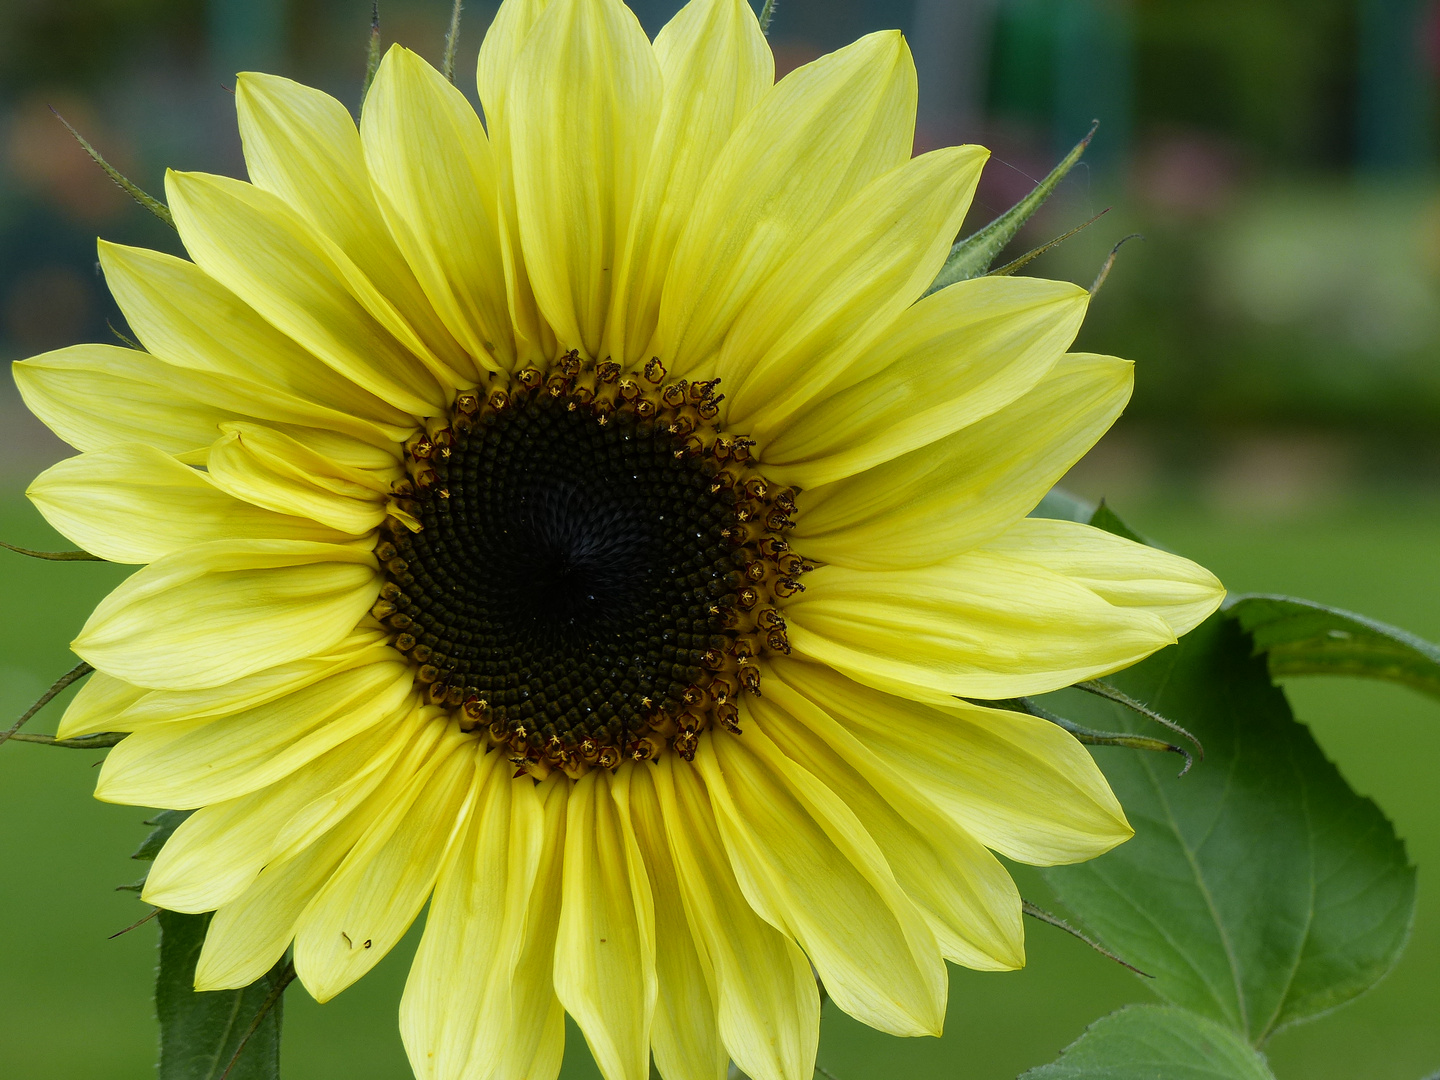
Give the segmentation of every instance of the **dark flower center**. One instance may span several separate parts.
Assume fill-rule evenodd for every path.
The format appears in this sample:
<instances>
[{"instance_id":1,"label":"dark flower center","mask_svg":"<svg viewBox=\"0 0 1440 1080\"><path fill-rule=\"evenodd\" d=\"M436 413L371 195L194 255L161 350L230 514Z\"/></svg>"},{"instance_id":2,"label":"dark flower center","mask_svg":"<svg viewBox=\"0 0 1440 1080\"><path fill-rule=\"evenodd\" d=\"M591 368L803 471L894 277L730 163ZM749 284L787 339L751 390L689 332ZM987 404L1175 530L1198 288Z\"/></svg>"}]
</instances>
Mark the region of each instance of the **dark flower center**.
<instances>
[{"instance_id":1,"label":"dark flower center","mask_svg":"<svg viewBox=\"0 0 1440 1080\"><path fill-rule=\"evenodd\" d=\"M380 547L390 581L375 612L400 632L396 644L415 658L430 701L456 706L523 758L580 772L591 763L612 766L623 756L650 757L668 741L689 757L696 733L714 719L733 727L738 689L759 687L754 657L767 648L786 648L783 619L767 602L787 552L778 532L789 525L763 480L714 454L715 440L694 439L694 429L656 397L648 410L616 396L612 409L570 380L519 388L461 401L448 431L411 449L416 495L407 505L421 529L390 522ZM689 386L680 383L684 407L695 413ZM754 541L768 537L769 558ZM708 400L708 386L693 396Z\"/></svg>"}]
</instances>

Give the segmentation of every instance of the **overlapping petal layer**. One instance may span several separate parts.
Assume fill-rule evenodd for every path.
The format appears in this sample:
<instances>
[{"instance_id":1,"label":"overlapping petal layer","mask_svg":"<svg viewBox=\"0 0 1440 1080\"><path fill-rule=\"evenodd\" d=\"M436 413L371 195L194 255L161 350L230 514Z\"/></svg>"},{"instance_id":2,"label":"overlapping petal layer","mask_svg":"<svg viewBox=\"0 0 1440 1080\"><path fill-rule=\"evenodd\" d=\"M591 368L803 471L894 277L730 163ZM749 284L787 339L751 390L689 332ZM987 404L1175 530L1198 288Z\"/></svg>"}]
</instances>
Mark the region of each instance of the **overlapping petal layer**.
<instances>
[{"instance_id":1,"label":"overlapping petal layer","mask_svg":"<svg viewBox=\"0 0 1440 1080\"><path fill-rule=\"evenodd\" d=\"M1132 367L1112 357L1068 353L1090 297L1075 285L1011 277L968 280L921 299L965 216L986 152L969 146L912 156L916 79L903 37L877 33L774 81L774 59L745 0L691 0L651 44L620 0L504 0L479 52L481 119L445 77L401 47L384 57L357 126L341 102L288 80L246 73L235 95L250 181L172 172L166 191L190 260L102 243L101 260L117 301L145 350L81 344L17 364L15 377L31 410L82 453L37 477L30 495L53 525L95 555L144 566L99 605L73 646L97 671L64 714L60 736L129 732L107 757L96 794L110 801L195 810L156 860L144 896L175 911L215 911L195 976L201 990L248 985L291 949L303 985L323 1001L365 974L430 904L399 1018L414 1072L424 1080L554 1080L570 1012L608 1080L647 1080L652 1059L665 1080L721 1080L729 1060L757 1080L811 1080L821 994L866 1023L901 1035L938 1034L945 1013L946 960L995 971L1024 964L1019 895L995 854L1042 865L1095 857L1130 835L1124 814L1085 749L1055 724L965 701L1040 693L1124 667L1184 634L1220 603L1220 584L1192 562L1080 525L1024 517L1113 421L1130 396ZM763 697L743 699L736 720L699 731L691 760L677 751L571 773L514 760L398 644L386 582L409 572L382 530L412 528L416 446L438 455L454 410L533 367L543 380L572 351L583 363L618 362L630 380L722 380L718 423L748 449L769 484L797 488L791 546L814 565L779 613L794 652L763 659ZM500 572L473 551L466 572Z\"/></svg>"}]
</instances>

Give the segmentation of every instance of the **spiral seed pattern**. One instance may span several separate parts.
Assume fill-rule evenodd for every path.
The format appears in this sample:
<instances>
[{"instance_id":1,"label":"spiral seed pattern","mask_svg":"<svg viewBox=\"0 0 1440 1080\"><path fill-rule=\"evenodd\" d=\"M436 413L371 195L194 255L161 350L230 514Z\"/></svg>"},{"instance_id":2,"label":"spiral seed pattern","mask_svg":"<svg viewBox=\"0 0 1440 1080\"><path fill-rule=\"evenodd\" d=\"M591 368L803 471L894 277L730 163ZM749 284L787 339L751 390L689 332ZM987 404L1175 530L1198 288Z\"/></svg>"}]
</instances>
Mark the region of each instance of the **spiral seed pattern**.
<instances>
[{"instance_id":1,"label":"spiral seed pattern","mask_svg":"<svg viewBox=\"0 0 1440 1080\"><path fill-rule=\"evenodd\" d=\"M715 383L665 382L658 361L628 379L615 364L586 365L571 353L548 375L533 368L458 398L450 416L406 447L411 480L399 494L405 515L388 519L377 549L388 579L372 613L393 628L396 646L411 655L428 701L457 708L465 725L507 745L517 766L539 776L557 767L573 775L670 750L690 759L702 731L715 724L738 732L736 695L759 692L758 656L790 650L778 602L802 588L796 577L810 567L787 547L794 492L774 489L749 463L749 442L725 437L713 424L719 409Z\"/></svg>"}]
</instances>

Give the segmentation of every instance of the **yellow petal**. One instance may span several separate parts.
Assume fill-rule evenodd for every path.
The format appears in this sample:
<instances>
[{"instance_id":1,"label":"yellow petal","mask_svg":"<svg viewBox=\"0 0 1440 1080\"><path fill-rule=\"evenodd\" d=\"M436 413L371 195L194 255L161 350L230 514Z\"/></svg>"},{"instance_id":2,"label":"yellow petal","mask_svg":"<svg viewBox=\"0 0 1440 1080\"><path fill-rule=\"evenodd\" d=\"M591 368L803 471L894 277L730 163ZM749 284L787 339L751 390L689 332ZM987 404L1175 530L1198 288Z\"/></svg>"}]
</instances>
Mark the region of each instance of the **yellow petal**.
<instances>
[{"instance_id":1,"label":"yellow petal","mask_svg":"<svg viewBox=\"0 0 1440 1080\"><path fill-rule=\"evenodd\" d=\"M541 785L538 792L543 802L543 818L540 829L543 844L509 991L510 1017L495 1063L495 1076L504 1080L555 1080L562 1064L565 1028L564 1011L554 989L553 976L556 930L560 918L569 782L555 774Z\"/></svg>"},{"instance_id":2,"label":"yellow petal","mask_svg":"<svg viewBox=\"0 0 1440 1080\"><path fill-rule=\"evenodd\" d=\"M313 424L348 433L376 445L403 440L414 426L411 417L329 367L260 317L253 309L191 262L151 250L117 245L101 240L97 247L108 285L132 330L150 352L175 366L195 368L265 386L297 418L307 406Z\"/></svg>"},{"instance_id":3,"label":"yellow petal","mask_svg":"<svg viewBox=\"0 0 1440 1080\"><path fill-rule=\"evenodd\" d=\"M445 391L430 370L440 362L424 355L426 348L335 243L309 225L275 195L227 177L171 172L165 177L168 200L183 242L196 263L280 330L330 366L375 395L416 416L439 414L447 403Z\"/></svg>"},{"instance_id":4,"label":"yellow petal","mask_svg":"<svg viewBox=\"0 0 1440 1080\"><path fill-rule=\"evenodd\" d=\"M141 443L178 456L202 452L218 436L220 423L244 415L227 406L240 403L240 384L219 377L184 371L138 350L102 345L77 345L14 363L13 375L27 408L61 438L80 451L100 450L114 445ZM234 390L235 402L195 396L195 389L224 386Z\"/></svg>"},{"instance_id":5,"label":"yellow petal","mask_svg":"<svg viewBox=\"0 0 1440 1080\"><path fill-rule=\"evenodd\" d=\"M335 747L273 784L238 798L203 806L182 823L158 854L146 879L142 900L171 911L200 912L212 910L233 899L251 885L267 863L274 861L288 846L281 839L298 815L314 818L317 804L327 807L320 828L305 831L322 835L373 791L386 774L400 748L390 728L372 729Z\"/></svg>"},{"instance_id":6,"label":"yellow petal","mask_svg":"<svg viewBox=\"0 0 1440 1080\"><path fill-rule=\"evenodd\" d=\"M653 45L664 83L663 106L652 155L616 279L604 353L629 366L648 358L647 349L657 323L663 285L675 244L694 206L696 196L730 135L774 82L774 59L747 0L691 0L659 32Z\"/></svg>"},{"instance_id":7,"label":"yellow petal","mask_svg":"<svg viewBox=\"0 0 1440 1080\"><path fill-rule=\"evenodd\" d=\"M923 913L946 959L982 970L1008 970L1024 966L1021 898L1008 872L984 846L910 786L898 781L880 760L827 713L778 678L765 679L765 697L751 703L751 714L783 752L827 786L852 810L883 853L897 881Z\"/></svg>"},{"instance_id":8,"label":"yellow petal","mask_svg":"<svg viewBox=\"0 0 1440 1080\"><path fill-rule=\"evenodd\" d=\"M110 718L111 727L103 730L134 731L147 726L185 720L212 719L233 714L271 702L332 675L383 660L397 661L402 655L389 647L389 634L383 629L355 630L335 646L311 657L262 670L219 686L179 691L151 690Z\"/></svg>"},{"instance_id":9,"label":"yellow petal","mask_svg":"<svg viewBox=\"0 0 1440 1080\"><path fill-rule=\"evenodd\" d=\"M304 848L269 863L249 888L218 910L210 924L196 970L196 990L236 989L254 982L281 958L293 937L295 925L308 904L375 819L409 783L445 728L435 721L440 709L416 709L399 729L395 738L403 744L402 755L375 791L323 835Z\"/></svg>"},{"instance_id":10,"label":"yellow petal","mask_svg":"<svg viewBox=\"0 0 1440 1080\"><path fill-rule=\"evenodd\" d=\"M268 864L249 888L237 898L219 908L209 926L196 969L195 988L202 991L243 988L254 982L278 962L292 942L294 927L303 910L355 842L368 820L364 813L358 811L342 825L293 857Z\"/></svg>"},{"instance_id":11,"label":"yellow petal","mask_svg":"<svg viewBox=\"0 0 1440 1080\"><path fill-rule=\"evenodd\" d=\"M764 443L853 363L922 293L940 269L969 206L988 151L976 146L948 147L914 158L868 184L797 248L776 271L777 287L758 292L738 315L717 359L717 372L730 389L729 422Z\"/></svg>"},{"instance_id":12,"label":"yellow petal","mask_svg":"<svg viewBox=\"0 0 1440 1080\"><path fill-rule=\"evenodd\" d=\"M379 576L373 554L350 547L297 541L214 541L175 552L135 573L100 603L71 647L97 668L138 685L159 689L187 689L217 686L265 668L320 652L343 640L378 596Z\"/></svg>"},{"instance_id":13,"label":"yellow petal","mask_svg":"<svg viewBox=\"0 0 1440 1080\"><path fill-rule=\"evenodd\" d=\"M1190 631L1218 608L1226 593L1218 579L1206 569L1189 560L1081 523L1026 517L984 546L1012 559L1042 567L1089 588L1113 606L1146 610L1160 617L1177 637Z\"/></svg>"},{"instance_id":14,"label":"yellow petal","mask_svg":"<svg viewBox=\"0 0 1440 1080\"><path fill-rule=\"evenodd\" d=\"M1021 519L1112 424L1130 397L1134 370L1129 362L1109 357L1074 355L1064 357L1033 389L1001 410L942 439L845 479L800 493L794 546L809 558L853 568L885 570L928 565L975 547Z\"/></svg>"},{"instance_id":15,"label":"yellow petal","mask_svg":"<svg viewBox=\"0 0 1440 1080\"><path fill-rule=\"evenodd\" d=\"M118 446L66 459L42 473L31 484L26 493L51 525L83 549L110 561L125 563L148 563L195 544L222 539L285 539L341 544L353 538L312 520L265 510L219 489L209 475L149 446Z\"/></svg>"},{"instance_id":16,"label":"yellow petal","mask_svg":"<svg viewBox=\"0 0 1440 1080\"><path fill-rule=\"evenodd\" d=\"M412 710L412 674L407 663L381 662L330 676L271 703L216 719L189 720L145 727L126 738L106 758L96 790L97 799L124 804L190 808L235 799L283 779L322 754L377 725L400 720Z\"/></svg>"},{"instance_id":17,"label":"yellow petal","mask_svg":"<svg viewBox=\"0 0 1440 1080\"><path fill-rule=\"evenodd\" d=\"M235 497L280 514L317 521L347 538L368 535L384 521L391 483L405 475L396 465L383 474L345 466L278 432L254 425L233 423L222 426L224 434L211 448L207 469L217 487Z\"/></svg>"},{"instance_id":18,"label":"yellow petal","mask_svg":"<svg viewBox=\"0 0 1440 1080\"><path fill-rule=\"evenodd\" d=\"M740 309L766 286L776 269L806 237L872 180L911 158L917 80L909 49L898 31L872 34L789 74L765 95L731 136L703 187L676 248L666 280L656 339L658 353L671 358L672 374L683 374L710 357L719 347Z\"/></svg>"},{"instance_id":19,"label":"yellow petal","mask_svg":"<svg viewBox=\"0 0 1440 1080\"><path fill-rule=\"evenodd\" d=\"M385 432L366 431L363 423L335 419L334 411L315 406L285 391L211 371L177 366L139 350L102 345L79 345L15 363L14 376L28 407L60 436L79 450L90 451L125 444L147 444L194 464L202 464L223 422L256 418L284 428L299 440L326 446L335 454L346 446L353 460L395 459L395 444ZM330 427L329 432L316 429L317 424Z\"/></svg>"},{"instance_id":20,"label":"yellow petal","mask_svg":"<svg viewBox=\"0 0 1440 1080\"><path fill-rule=\"evenodd\" d=\"M210 690L179 692L155 691L135 686L98 671L89 676L66 709L57 730L57 738L64 739L102 732L134 730L153 720L194 719L201 715L218 715L288 693L292 686L283 680L286 672L298 665L284 665L229 684L222 691ZM388 636L377 631L367 636L352 634L326 658L297 662L307 672L316 672L311 681L337 670L369 662L370 657L362 654L377 644L383 649ZM231 691L243 694L246 686L260 679L270 685L274 674L282 676L278 686L255 697L231 698Z\"/></svg>"},{"instance_id":21,"label":"yellow petal","mask_svg":"<svg viewBox=\"0 0 1440 1080\"><path fill-rule=\"evenodd\" d=\"M710 799L694 767L666 754L657 763L655 778L682 898L700 955L713 973L720 1035L729 1054L742 1071L756 1080L812 1080L819 1029L819 997L808 959L793 942L757 915L742 893L725 850Z\"/></svg>"},{"instance_id":22,"label":"yellow petal","mask_svg":"<svg viewBox=\"0 0 1440 1080\"><path fill-rule=\"evenodd\" d=\"M864 687L821 665L786 662L774 665L774 674L814 702L853 734L898 780L930 800L985 845L1017 861L1043 865L1076 862L1095 857L1131 836L1131 830L1105 779L1085 748L1059 726L1029 715L953 702L941 709Z\"/></svg>"},{"instance_id":23,"label":"yellow petal","mask_svg":"<svg viewBox=\"0 0 1440 1080\"><path fill-rule=\"evenodd\" d=\"M554 0L534 23L512 77L506 107L520 236L538 306L562 343L598 357L616 269L629 230L660 112L662 75L640 23L619 0Z\"/></svg>"},{"instance_id":24,"label":"yellow petal","mask_svg":"<svg viewBox=\"0 0 1440 1080\"><path fill-rule=\"evenodd\" d=\"M649 1074L651 1025L656 999L655 934L652 897L639 850L614 801L610 773L596 769L574 783L568 802L564 864L563 897L554 956L554 985L558 998L579 1026L606 1080L646 1080Z\"/></svg>"},{"instance_id":25,"label":"yellow petal","mask_svg":"<svg viewBox=\"0 0 1440 1080\"><path fill-rule=\"evenodd\" d=\"M521 251L511 147L510 125L506 113L511 82L525 40L549 0L503 0L483 40L477 62L477 86L498 168L499 227L510 319L515 338L517 363L542 365L553 358L555 344L553 332L540 315Z\"/></svg>"},{"instance_id":26,"label":"yellow petal","mask_svg":"<svg viewBox=\"0 0 1440 1080\"><path fill-rule=\"evenodd\" d=\"M805 949L828 993L840 1008L868 1025L899 1035L939 1035L943 1026L948 979L935 939L918 910L897 884L876 843L844 803L820 781L781 753L755 724L748 725L742 738L721 733L702 740L695 762L710 791L725 848L747 900L763 918L792 937Z\"/></svg>"},{"instance_id":27,"label":"yellow petal","mask_svg":"<svg viewBox=\"0 0 1440 1080\"><path fill-rule=\"evenodd\" d=\"M415 53L396 45L388 51L366 96L361 125L366 163L391 233L437 314L478 365L494 370L515 366L499 230L496 165L484 127L463 95Z\"/></svg>"},{"instance_id":28,"label":"yellow petal","mask_svg":"<svg viewBox=\"0 0 1440 1080\"><path fill-rule=\"evenodd\" d=\"M513 979L545 843L543 803L528 775L515 780L505 754L492 750L475 758L477 801L465 834L442 869L430 905L424 933L401 1002L401 1031L417 1077L425 1080L489 1074L506 1040L511 1037Z\"/></svg>"},{"instance_id":29,"label":"yellow petal","mask_svg":"<svg viewBox=\"0 0 1440 1080\"><path fill-rule=\"evenodd\" d=\"M981 277L945 288L906 309L882 335L836 379L835 392L793 416L763 444L760 457L768 478L810 489L850 476L936 441L1000 410L1033 388L1056 363L1077 334L1090 294L1072 283L1029 278Z\"/></svg>"},{"instance_id":30,"label":"yellow petal","mask_svg":"<svg viewBox=\"0 0 1440 1080\"><path fill-rule=\"evenodd\" d=\"M526 38L550 0L502 0L482 41L477 60L477 89L487 121L492 127L500 122L507 102L512 78Z\"/></svg>"},{"instance_id":31,"label":"yellow petal","mask_svg":"<svg viewBox=\"0 0 1440 1080\"><path fill-rule=\"evenodd\" d=\"M1115 607L1087 587L1051 571L980 548L935 565L910 570L864 571L826 565L805 576L806 592L785 607L790 642L797 655L833 666L856 680L904 696L941 703L954 696L992 700L1042 693L1126 667L1176 640L1167 623L1145 609Z\"/></svg>"},{"instance_id":32,"label":"yellow petal","mask_svg":"<svg viewBox=\"0 0 1440 1080\"><path fill-rule=\"evenodd\" d=\"M666 823L650 766L626 764L617 772L615 784L617 804L642 853L654 901L656 945L657 1002L652 1037L655 1064L664 1080L724 1080L729 1056L720 1040L717 1025L716 1005L711 987L715 978L706 958L701 956L687 920L679 883L669 849Z\"/></svg>"},{"instance_id":33,"label":"yellow petal","mask_svg":"<svg viewBox=\"0 0 1440 1080\"><path fill-rule=\"evenodd\" d=\"M235 91L239 126L251 183L280 197L297 213L333 241L387 303L374 313L383 322L398 316L407 332L396 333L403 342L412 333L446 369L441 378L454 383L474 380L479 374L474 362L445 327L390 234L372 189L356 125L345 106L325 93L281 77L256 73L241 73Z\"/></svg>"},{"instance_id":34,"label":"yellow petal","mask_svg":"<svg viewBox=\"0 0 1440 1080\"><path fill-rule=\"evenodd\" d=\"M465 826L474 801L476 741L450 725L445 735L402 793L379 814L321 891L315 896L296 925L294 957L298 977L316 1000L326 1002L366 973L400 940L427 900L449 849Z\"/></svg>"},{"instance_id":35,"label":"yellow petal","mask_svg":"<svg viewBox=\"0 0 1440 1080\"><path fill-rule=\"evenodd\" d=\"M90 734L119 730L112 726L114 721L129 707L145 696L149 691L95 670L89 675L67 707L57 728L56 738L62 740Z\"/></svg>"}]
</instances>

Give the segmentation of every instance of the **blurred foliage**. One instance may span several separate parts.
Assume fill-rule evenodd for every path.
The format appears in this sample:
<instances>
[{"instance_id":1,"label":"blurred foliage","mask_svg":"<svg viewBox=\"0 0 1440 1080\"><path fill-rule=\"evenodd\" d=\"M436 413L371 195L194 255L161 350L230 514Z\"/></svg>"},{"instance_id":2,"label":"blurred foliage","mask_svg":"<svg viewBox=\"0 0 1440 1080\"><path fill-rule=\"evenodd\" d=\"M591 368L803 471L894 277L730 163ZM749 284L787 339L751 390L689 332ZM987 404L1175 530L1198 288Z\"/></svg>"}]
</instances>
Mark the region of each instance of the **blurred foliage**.
<instances>
[{"instance_id":1,"label":"blurred foliage","mask_svg":"<svg viewBox=\"0 0 1440 1080\"><path fill-rule=\"evenodd\" d=\"M1352 139L1356 25L1354 0L1140 0L1135 5L1136 62L1134 102L1136 126L1183 126L1226 136L1266 162L1287 167L1345 165Z\"/></svg>"},{"instance_id":2,"label":"blurred foliage","mask_svg":"<svg viewBox=\"0 0 1440 1080\"><path fill-rule=\"evenodd\" d=\"M124 69L136 49L147 44L179 45L185 51L195 51L203 45L204 0L6 0L0 37L0 93L10 94L36 85L95 86Z\"/></svg>"},{"instance_id":3,"label":"blurred foliage","mask_svg":"<svg viewBox=\"0 0 1440 1080\"><path fill-rule=\"evenodd\" d=\"M975 60L957 53L955 63L984 67L980 128L920 135L979 138L996 148L970 227L978 227L1017 200L1083 132L1092 114L1104 121L1086 162L1005 256L1013 258L1112 205L1113 211L1081 236L1026 269L1089 284L1111 244L1132 231L1147 239L1126 249L1094 308L1079 345L1134 358L1142 371L1127 423L1173 432L1279 425L1348 434L1371 442L1440 443L1440 208L1430 172L1367 176L1356 164L1364 123L1366 13L1380 0L973 0L975 10L992 12ZM92 237L173 248L173 241L120 198L44 111L52 102L141 186L157 189L165 165L242 174L225 72L262 62L354 102L362 69L370 0L7 0L0 29L0 358L16 357L79 340L109 340L108 319L124 330L95 270ZM772 39L782 72L871 29L897 25L918 36L934 23L935 0L782 0ZM449 0L384 0L381 33L437 61ZM1440 2L1392 0L1422 20L1413 48L1432 97L1440 50ZM468 69L495 3L470 0L461 37L460 71ZM634 0L635 11L653 33L678 5L678 0ZM1104 48L1078 67L1076 57L1101 39ZM1117 85L1087 97L1107 77Z\"/></svg>"}]
</instances>

